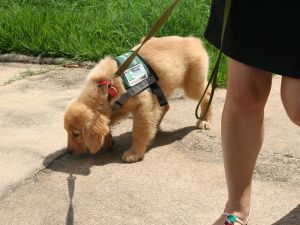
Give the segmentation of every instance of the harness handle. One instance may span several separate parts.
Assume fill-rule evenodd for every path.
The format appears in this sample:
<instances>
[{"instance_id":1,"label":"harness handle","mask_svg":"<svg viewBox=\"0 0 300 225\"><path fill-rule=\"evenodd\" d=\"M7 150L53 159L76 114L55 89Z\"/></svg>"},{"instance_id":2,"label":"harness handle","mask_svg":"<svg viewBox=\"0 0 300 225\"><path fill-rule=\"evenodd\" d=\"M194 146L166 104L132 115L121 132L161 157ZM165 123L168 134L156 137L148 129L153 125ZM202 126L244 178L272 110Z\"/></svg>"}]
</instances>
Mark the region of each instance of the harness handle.
<instances>
[{"instance_id":1,"label":"harness handle","mask_svg":"<svg viewBox=\"0 0 300 225\"><path fill-rule=\"evenodd\" d=\"M195 111L195 115L197 119L203 119L207 113L212 101L217 84L217 78L219 69L219 65L220 65L223 48L224 36L227 25L228 18L230 13L231 4L231 0L225 0L225 5L224 12L222 29L221 38L221 43L218 55L217 60L211 74L210 78L203 94L198 103ZM211 83L212 85L212 89L209 101L206 109L205 112L199 115L198 112L200 106L205 96L210 85Z\"/></svg>"}]
</instances>

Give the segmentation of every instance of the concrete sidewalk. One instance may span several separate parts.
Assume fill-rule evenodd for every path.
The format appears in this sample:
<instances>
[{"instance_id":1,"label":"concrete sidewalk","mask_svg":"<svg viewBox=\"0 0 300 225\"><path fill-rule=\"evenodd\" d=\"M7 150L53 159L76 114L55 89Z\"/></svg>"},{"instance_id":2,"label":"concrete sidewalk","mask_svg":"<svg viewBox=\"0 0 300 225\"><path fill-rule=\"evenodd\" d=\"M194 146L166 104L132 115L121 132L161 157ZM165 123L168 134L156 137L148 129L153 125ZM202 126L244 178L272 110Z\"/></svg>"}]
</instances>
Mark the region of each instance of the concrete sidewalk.
<instances>
[{"instance_id":1,"label":"concrete sidewalk","mask_svg":"<svg viewBox=\"0 0 300 225\"><path fill-rule=\"evenodd\" d=\"M1 106L0 117L0 131L1 135L0 144L0 196L4 194L24 180L30 177L44 167L48 162L43 162L46 157L51 162L56 157L64 152L66 137L63 128L63 110L68 101L78 93L81 82L88 71L83 69L74 70L60 67L59 66L20 64L0 64L0 102Z\"/></svg>"},{"instance_id":2,"label":"concrete sidewalk","mask_svg":"<svg viewBox=\"0 0 300 225\"><path fill-rule=\"evenodd\" d=\"M212 131L203 131L195 130L194 110L196 103L183 97L181 92L177 92L170 102L171 108L162 124L162 132L159 132L144 160L133 164L125 164L120 161L121 155L130 145L131 120L127 119L112 130L116 143L112 151L104 151L94 156L87 154L77 157L65 154L50 165L47 169L41 170L65 151L66 135L63 129L63 111L68 101L79 93L88 69L72 69L55 66L49 66L14 64L0 64L0 134L0 225L25 224L42 225L55 224L99 224L103 225L122 224L150 224L210 224L221 213L226 196L226 187L223 172L220 143L220 117L226 90L218 90L214 102L214 122ZM266 110L266 138L255 172L253 206L251 224L298 225L300 220L300 129L289 121L280 102L280 77L274 77L273 88Z\"/></svg>"}]
</instances>

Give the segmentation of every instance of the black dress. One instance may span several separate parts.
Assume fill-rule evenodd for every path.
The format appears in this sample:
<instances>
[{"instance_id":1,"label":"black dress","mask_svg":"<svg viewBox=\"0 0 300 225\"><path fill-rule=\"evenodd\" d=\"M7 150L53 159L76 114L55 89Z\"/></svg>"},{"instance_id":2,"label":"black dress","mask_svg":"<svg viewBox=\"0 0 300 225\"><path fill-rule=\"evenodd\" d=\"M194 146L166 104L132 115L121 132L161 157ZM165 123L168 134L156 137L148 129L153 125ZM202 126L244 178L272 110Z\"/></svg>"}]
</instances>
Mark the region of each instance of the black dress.
<instances>
[{"instance_id":1,"label":"black dress","mask_svg":"<svg viewBox=\"0 0 300 225\"><path fill-rule=\"evenodd\" d=\"M224 39L224 53L228 56L238 61L273 73L300 79L300 0L232 0L232 4ZM223 17L225 0L213 0L211 8L211 13L205 33L205 37L210 43L219 48Z\"/></svg>"}]
</instances>

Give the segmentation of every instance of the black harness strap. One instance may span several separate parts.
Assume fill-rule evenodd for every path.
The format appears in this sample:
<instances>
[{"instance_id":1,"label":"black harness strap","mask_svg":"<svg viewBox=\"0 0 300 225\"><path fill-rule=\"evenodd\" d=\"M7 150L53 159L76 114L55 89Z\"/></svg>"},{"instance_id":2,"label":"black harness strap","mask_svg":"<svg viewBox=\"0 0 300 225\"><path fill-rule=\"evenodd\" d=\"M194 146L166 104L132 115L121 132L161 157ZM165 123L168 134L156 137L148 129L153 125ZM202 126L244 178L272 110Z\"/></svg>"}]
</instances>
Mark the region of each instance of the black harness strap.
<instances>
[{"instance_id":1,"label":"black harness strap","mask_svg":"<svg viewBox=\"0 0 300 225\"><path fill-rule=\"evenodd\" d=\"M127 91L131 97L132 96L135 95L143 91L156 82L158 80L153 76L151 76L144 80L127 90Z\"/></svg>"},{"instance_id":2,"label":"black harness strap","mask_svg":"<svg viewBox=\"0 0 300 225\"><path fill-rule=\"evenodd\" d=\"M158 86L157 82L156 82L151 85L150 86L152 92L157 98L159 102L160 106L164 106L168 104L168 102L164 94L159 85ZM150 65L139 55L137 55L144 64L148 67L149 71L153 74L157 81L159 80L159 79L154 71Z\"/></svg>"},{"instance_id":3,"label":"black harness strap","mask_svg":"<svg viewBox=\"0 0 300 225\"><path fill-rule=\"evenodd\" d=\"M152 92L157 98L160 105L160 106L164 106L168 104L167 100L163 92L157 83L158 79L157 75L156 74L149 64L139 55L136 56L148 67L148 69L153 76L151 76L137 84L132 87L129 88L126 93L125 93L116 101L112 107L113 112L114 111L120 109L126 102L129 98L131 96L133 96L145 90L150 87L150 88ZM120 63L117 59L116 61L119 67Z\"/></svg>"},{"instance_id":4,"label":"black harness strap","mask_svg":"<svg viewBox=\"0 0 300 225\"><path fill-rule=\"evenodd\" d=\"M112 110L115 111L121 108L126 102L129 98L130 96L128 92L127 92L121 96L112 106Z\"/></svg>"},{"instance_id":5,"label":"black harness strap","mask_svg":"<svg viewBox=\"0 0 300 225\"><path fill-rule=\"evenodd\" d=\"M155 83L150 86L150 87L153 94L156 95L157 98L159 102L160 106L164 106L168 104L168 102L163 92L157 83Z\"/></svg>"}]
</instances>

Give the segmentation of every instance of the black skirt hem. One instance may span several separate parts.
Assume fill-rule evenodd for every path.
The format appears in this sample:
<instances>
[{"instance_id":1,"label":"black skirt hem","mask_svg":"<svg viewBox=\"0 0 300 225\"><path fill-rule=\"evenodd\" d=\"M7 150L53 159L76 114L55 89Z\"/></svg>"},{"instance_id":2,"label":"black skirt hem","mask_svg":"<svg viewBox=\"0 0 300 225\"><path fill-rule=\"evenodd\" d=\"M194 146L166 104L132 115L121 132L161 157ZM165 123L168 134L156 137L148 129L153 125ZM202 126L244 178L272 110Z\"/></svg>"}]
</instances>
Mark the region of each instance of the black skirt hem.
<instances>
[{"instance_id":1,"label":"black skirt hem","mask_svg":"<svg viewBox=\"0 0 300 225\"><path fill-rule=\"evenodd\" d=\"M254 61L249 60L249 57L248 59L244 59L242 58L244 57L235 55L225 49L224 48L223 52L226 56L231 58L237 61L250 66L266 71L276 75L284 76L292 78L299 79L299 74L294 74L290 73L286 74L286 72L280 70L280 69L260 64ZM220 47L217 40L215 40L206 33L205 32L204 36L209 43L213 45L216 49L219 49Z\"/></svg>"}]
</instances>

